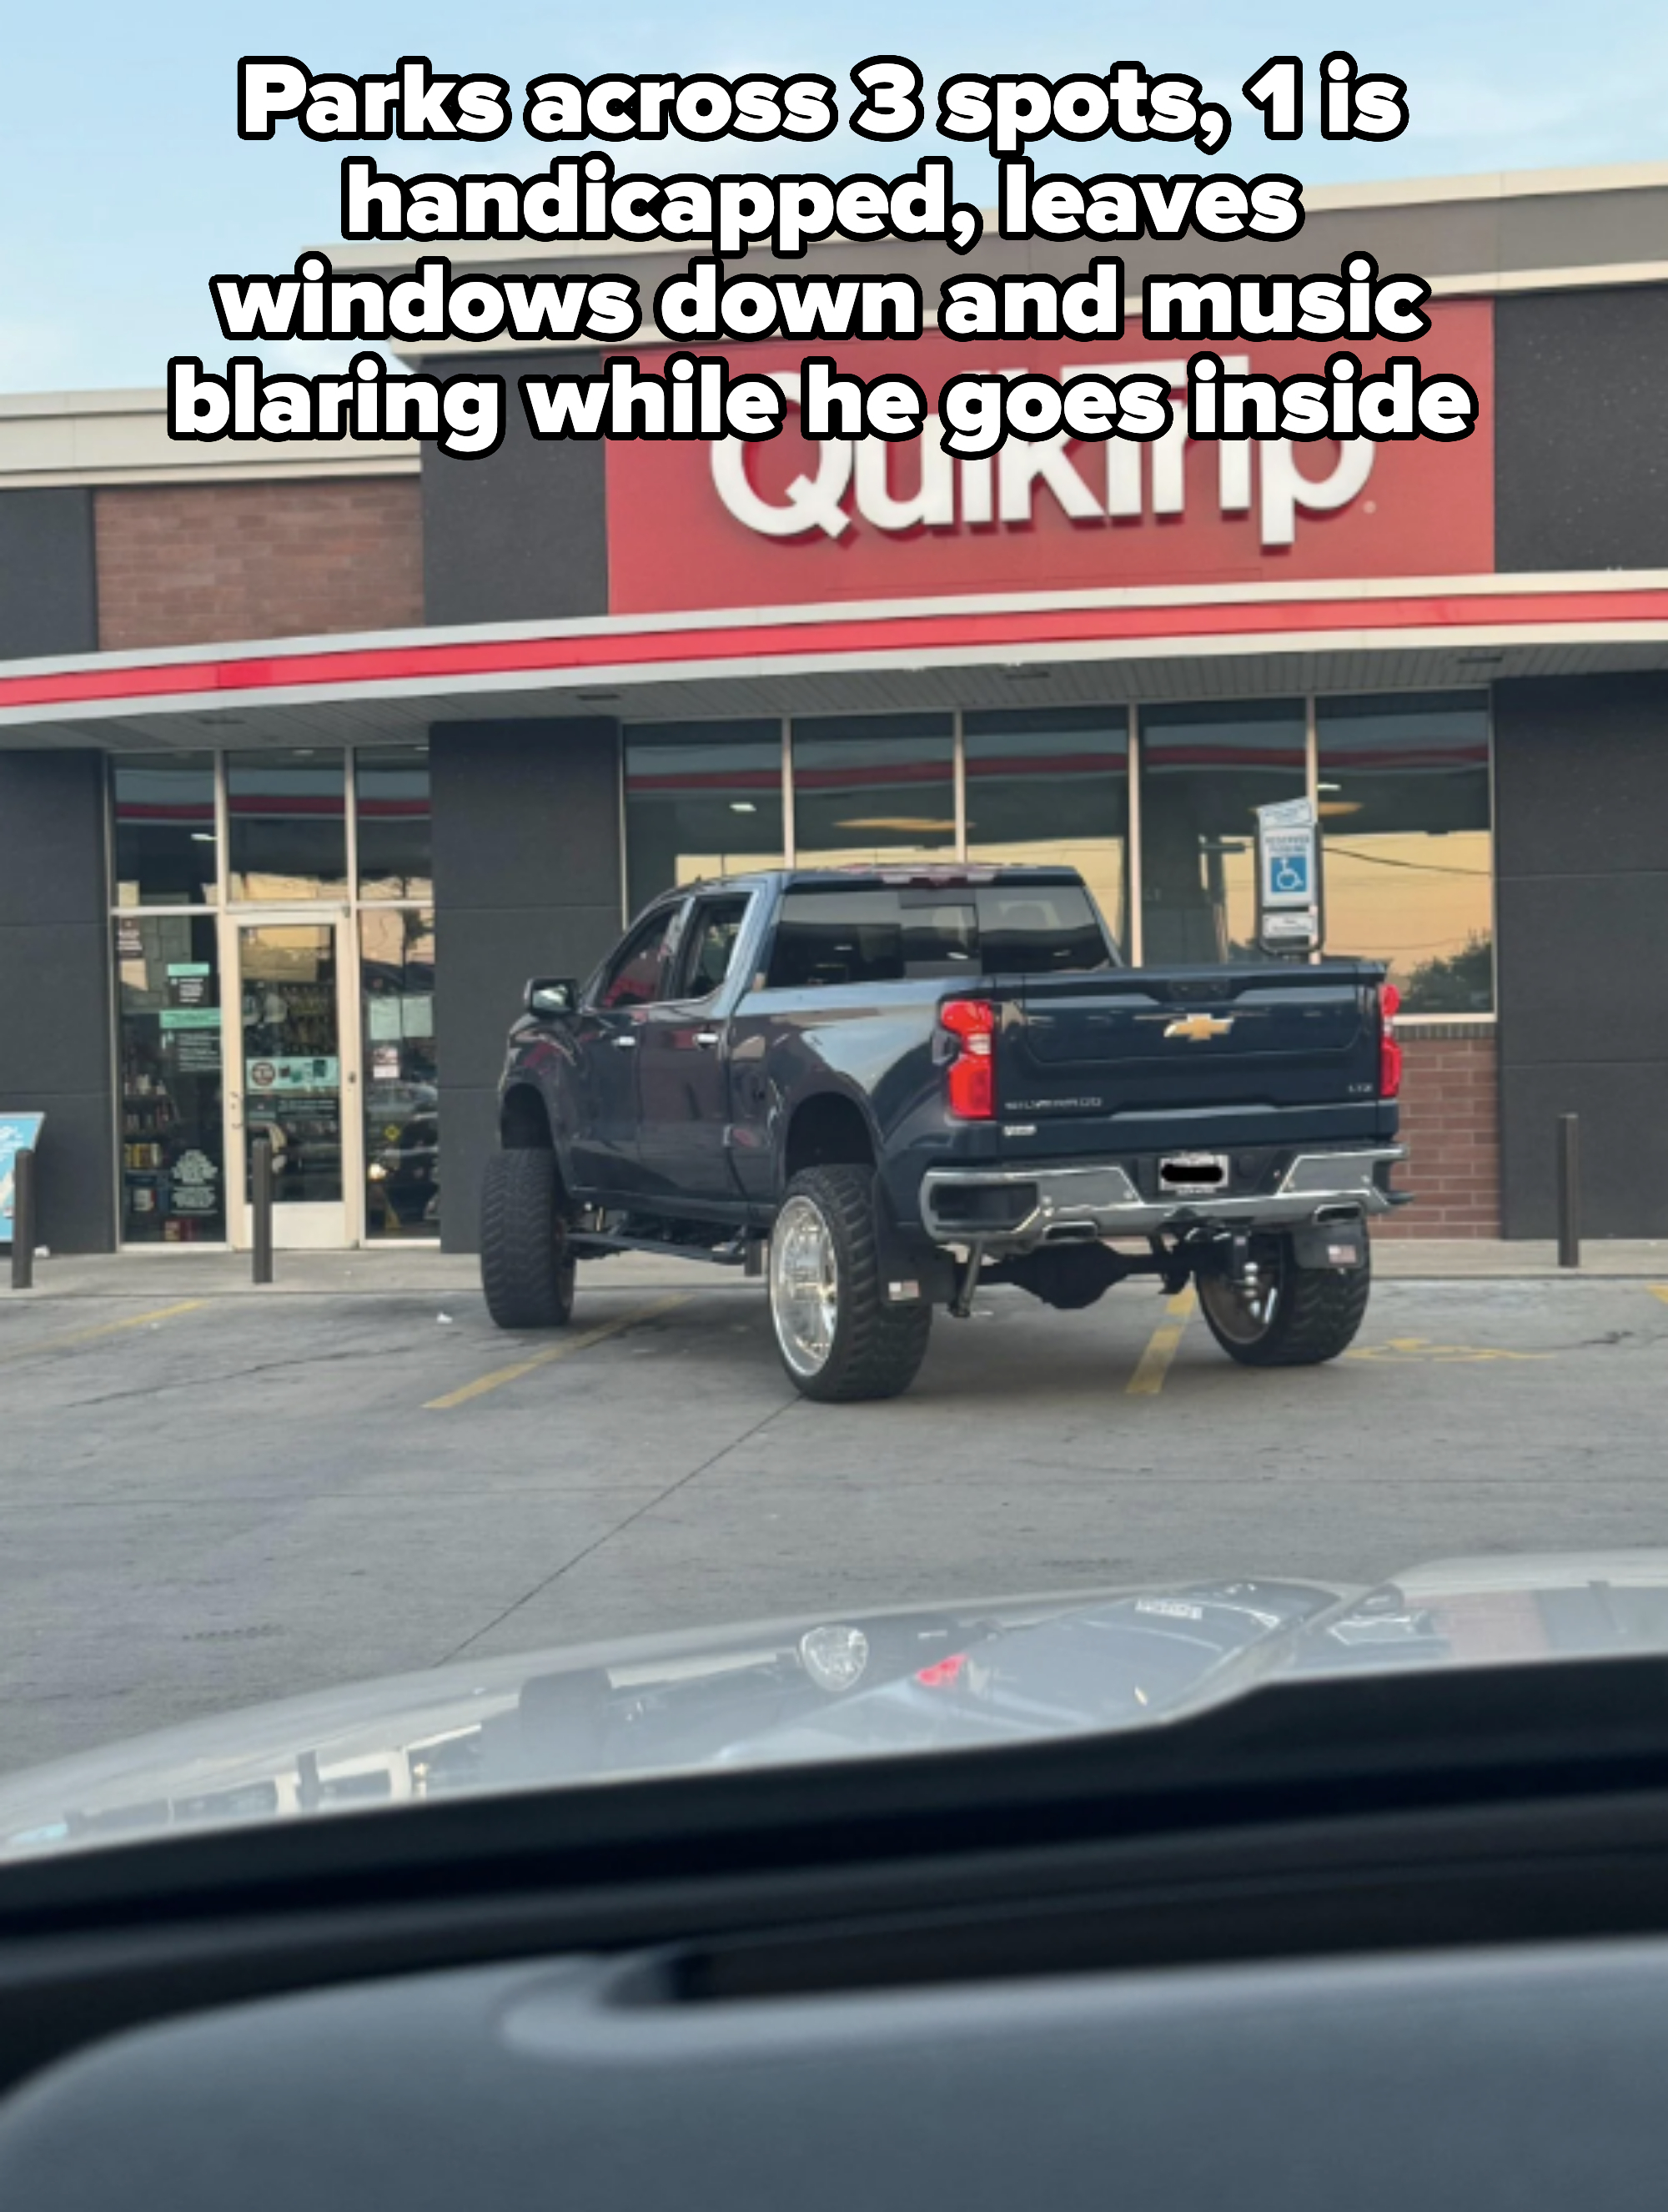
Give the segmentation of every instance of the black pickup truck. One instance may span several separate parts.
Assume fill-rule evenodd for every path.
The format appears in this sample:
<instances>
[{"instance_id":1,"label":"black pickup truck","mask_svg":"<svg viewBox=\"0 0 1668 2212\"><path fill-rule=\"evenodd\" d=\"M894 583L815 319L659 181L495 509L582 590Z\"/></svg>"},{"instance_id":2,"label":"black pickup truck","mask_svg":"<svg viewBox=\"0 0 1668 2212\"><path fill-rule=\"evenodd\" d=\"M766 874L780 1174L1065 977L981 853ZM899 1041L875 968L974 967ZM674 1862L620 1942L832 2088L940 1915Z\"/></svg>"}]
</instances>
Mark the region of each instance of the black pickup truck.
<instances>
[{"instance_id":1,"label":"black pickup truck","mask_svg":"<svg viewBox=\"0 0 1668 2212\"><path fill-rule=\"evenodd\" d=\"M1337 1356L1358 1330L1370 1290L1367 1218L1392 1206L1400 1056L1383 969L1352 959L1150 969L1125 967L1081 878L1065 868L961 866L761 872L688 886L654 902L588 982L535 978L512 1034L482 1212L482 1274L491 1317L507 1329L563 1325L572 1315L576 1262L626 1250L671 1251L766 1273L776 1340L790 1377L807 1397L883 1398L907 1389L925 1356L935 1304L965 1316L980 1285L1016 1284L1057 1309L1084 1308L1125 1276L1146 1274L1173 1293L1194 1282L1208 1326L1232 1358L1257 1366L1313 1364Z\"/></svg>"}]
</instances>

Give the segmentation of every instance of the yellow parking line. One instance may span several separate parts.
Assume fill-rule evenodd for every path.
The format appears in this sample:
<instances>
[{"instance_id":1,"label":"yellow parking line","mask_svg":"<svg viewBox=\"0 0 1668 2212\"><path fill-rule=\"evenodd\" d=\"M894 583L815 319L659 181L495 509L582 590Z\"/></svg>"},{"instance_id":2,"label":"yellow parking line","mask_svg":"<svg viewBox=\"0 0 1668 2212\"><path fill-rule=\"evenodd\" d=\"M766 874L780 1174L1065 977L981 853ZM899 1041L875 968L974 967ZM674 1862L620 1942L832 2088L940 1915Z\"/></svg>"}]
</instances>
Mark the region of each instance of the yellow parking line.
<instances>
[{"instance_id":1,"label":"yellow parking line","mask_svg":"<svg viewBox=\"0 0 1668 2212\"><path fill-rule=\"evenodd\" d=\"M1196 1304L1195 1292L1191 1286L1167 1301L1167 1311L1174 1318L1155 1328L1126 1387L1126 1395L1158 1395L1162 1389L1165 1377Z\"/></svg>"},{"instance_id":2,"label":"yellow parking line","mask_svg":"<svg viewBox=\"0 0 1668 2212\"><path fill-rule=\"evenodd\" d=\"M83 1330L0 1351L0 1361L12 1360L40 1352L71 1347L117 1333L161 1322L201 1308L206 1302L203 1300L191 1300L90 1328Z\"/></svg>"},{"instance_id":3,"label":"yellow parking line","mask_svg":"<svg viewBox=\"0 0 1668 2212\"><path fill-rule=\"evenodd\" d=\"M423 1410L451 1410L519 1378L537 1369L550 1364L634 1326L653 1316L688 1302L681 1294L639 1309L580 1334L570 1336L522 1361L490 1372L424 1405Z\"/></svg>"},{"instance_id":4,"label":"yellow parking line","mask_svg":"<svg viewBox=\"0 0 1668 2212\"><path fill-rule=\"evenodd\" d=\"M1652 1285L1648 1286L1653 1295L1665 1303L1668 1303L1668 1285Z\"/></svg>"}]
</instances>

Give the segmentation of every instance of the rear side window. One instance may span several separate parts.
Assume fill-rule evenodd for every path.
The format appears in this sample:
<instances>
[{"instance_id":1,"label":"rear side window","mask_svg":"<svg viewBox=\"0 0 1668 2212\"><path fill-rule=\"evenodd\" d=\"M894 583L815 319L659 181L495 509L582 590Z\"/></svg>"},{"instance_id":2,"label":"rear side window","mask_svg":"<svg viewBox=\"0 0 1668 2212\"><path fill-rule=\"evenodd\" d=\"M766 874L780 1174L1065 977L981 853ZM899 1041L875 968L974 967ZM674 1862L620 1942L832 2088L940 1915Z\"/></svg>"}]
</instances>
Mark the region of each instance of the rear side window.
<instances>
[{"instance_id":1,"label":"rear side window","mask_svg":"<svg viewBox=\"0 0 1668 2212\"><path fill-rule=\"evenodd\" d=\"M1005 973L1018 974L1101 967L1110 963L1107 947L1087 894L1079 887L1011 885L936 890L867 887L792 890L784 897L767 979L771 988L802 988Z\"/></svg>"},{"instance_id":2,"label":"rear side window","mask_svg":"<svg viewBox=\"0 0 1668 2212\"><path fill-rule=\"evenodd\" d=\"M749 902L745 895L705 900L696 906L694 921L686 935L686 951L678 995L689 1000L704 999L715 994L725 981Z\"/></svg>"}]
</instances>

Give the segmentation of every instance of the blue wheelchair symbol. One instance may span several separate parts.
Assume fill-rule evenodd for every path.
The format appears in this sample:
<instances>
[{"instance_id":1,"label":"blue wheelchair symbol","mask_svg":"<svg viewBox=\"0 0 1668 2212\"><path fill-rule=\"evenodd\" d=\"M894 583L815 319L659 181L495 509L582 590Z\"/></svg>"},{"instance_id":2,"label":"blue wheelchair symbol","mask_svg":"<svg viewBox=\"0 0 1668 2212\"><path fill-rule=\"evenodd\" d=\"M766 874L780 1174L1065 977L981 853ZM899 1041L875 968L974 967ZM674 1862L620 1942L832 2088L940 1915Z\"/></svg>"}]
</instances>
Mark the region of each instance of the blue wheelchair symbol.
<instances>
[{"instance_id":1,"label":"blue wheelchair symbol","mask_svg":"<svg viewBox=\"0 0 1668 2212\"><path fill-rule=\"evenodd\" d=\"M1274 862L1272 889L1282 894L1302 894L1307 892L1308 885L1308 872L1306 855L1278 856Z\"/></svg>"}]
</instances>

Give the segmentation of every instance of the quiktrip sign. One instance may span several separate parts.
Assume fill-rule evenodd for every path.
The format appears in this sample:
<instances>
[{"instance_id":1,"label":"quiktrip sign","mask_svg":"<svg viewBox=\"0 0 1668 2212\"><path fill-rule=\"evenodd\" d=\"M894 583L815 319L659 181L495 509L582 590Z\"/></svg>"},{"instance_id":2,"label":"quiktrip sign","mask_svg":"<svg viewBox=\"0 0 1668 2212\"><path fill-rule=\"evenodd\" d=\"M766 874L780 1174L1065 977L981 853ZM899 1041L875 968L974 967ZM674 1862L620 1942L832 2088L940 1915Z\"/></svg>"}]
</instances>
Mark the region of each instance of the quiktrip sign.
<instances>
[{"instance_id":1,"label":"quiktrip sign","mask_svg":"<svg viewBox=\"0 0 1668 2212\"><path fill-rule=\"evenodd\" d=\"M1183 409L1157 441L1010 441L994 454L958 460L943 450L934 420L916 440L805 440L796 428L804 349L773 343L731 349L731 366L771 377L790 400L789 428L770 441L610 441L606 449L610 611L618 613L937 597L949 593L1485 573L1494 566L1492 310L1488 301L1434 302L1422 352L1466 379L1480 398L1480 428L1464 441L1191 441ZM1190 349L1148 340L955 343L936 334L906 346L863 342L828 349L837 367L869 377L902 367L929 392L965 371L1161 376L1180 392ZM1223 367L1280 377L1323 368L1330 346L1285 341L1234 344ZM1356 347L1365 374L1383 368L1398 347L1387 342Z\"/></svg>"}]
</instances>

